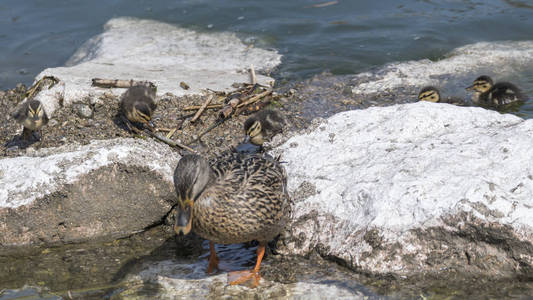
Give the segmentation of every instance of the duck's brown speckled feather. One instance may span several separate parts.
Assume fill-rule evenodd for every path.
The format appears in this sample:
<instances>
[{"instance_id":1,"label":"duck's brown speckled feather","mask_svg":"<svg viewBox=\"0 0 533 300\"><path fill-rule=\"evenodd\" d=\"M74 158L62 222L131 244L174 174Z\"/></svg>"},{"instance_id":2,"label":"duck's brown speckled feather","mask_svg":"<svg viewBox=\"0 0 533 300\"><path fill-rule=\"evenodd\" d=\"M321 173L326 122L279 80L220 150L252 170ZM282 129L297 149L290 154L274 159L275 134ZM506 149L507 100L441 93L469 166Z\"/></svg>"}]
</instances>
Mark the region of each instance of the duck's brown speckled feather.
<instances>
[{"instance_id":1,"label":"duck's brown speckled feather","mask_svg":"<svg viewBox=\"0 0 533 300\"><path fill-rule=\"evenodd\" d=\"M226 244L246 242L251 240L268 241L274 238L283 228L287 222L290 210L289 196L286 189L287 179L285 171L278 161L267 155L244 155L229 150L209 162L215 176L213 182L207 187L196 201L193 210L193 231L204 238L217 243Z\"/></svg>"}]
</instances>

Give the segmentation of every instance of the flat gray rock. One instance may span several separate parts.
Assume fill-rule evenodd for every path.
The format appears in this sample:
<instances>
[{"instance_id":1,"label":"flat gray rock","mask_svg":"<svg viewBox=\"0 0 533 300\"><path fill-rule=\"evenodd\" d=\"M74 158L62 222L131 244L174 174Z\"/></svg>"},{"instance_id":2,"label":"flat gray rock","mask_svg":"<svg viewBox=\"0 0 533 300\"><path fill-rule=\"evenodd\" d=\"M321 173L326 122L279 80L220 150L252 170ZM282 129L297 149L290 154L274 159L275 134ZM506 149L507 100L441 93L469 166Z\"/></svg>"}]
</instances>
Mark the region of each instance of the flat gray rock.
<instances>
[{"instance_id":1,"label":"flat gray rock","mask_svg":"<svg viewBox=\"0 0 533 300\"><path fill-rule=\"evenodd\" d=\"M276 150L282 155L289 178L289 188L295 203L293 220L286 238L288 252L305 255L316 250L324 257L338 258L352 268L369 273L406 275L454 270L497 276L510 276L532 273L533 259L533 120L524 120L515 116L477 108L458 107L446 104L417 103L339 113L309 133L293 137Z\"/></svg>"},{"instance_id":2,"label":"flat gray rock","mask_svg":"<svg viewBox=\"0 0 533 300\"><path fill-rule=\"evenodd\" d=\"M172 175L179 156L166 145L150 141L120 138L112 140L95 141L85 146L71 145L55 148L42 149L29 156L0 159L0 247L3 247L78 242L102 238L116 238L129 235L161 221L171 208L175 198Z\"/></svg>"}]
</instances>

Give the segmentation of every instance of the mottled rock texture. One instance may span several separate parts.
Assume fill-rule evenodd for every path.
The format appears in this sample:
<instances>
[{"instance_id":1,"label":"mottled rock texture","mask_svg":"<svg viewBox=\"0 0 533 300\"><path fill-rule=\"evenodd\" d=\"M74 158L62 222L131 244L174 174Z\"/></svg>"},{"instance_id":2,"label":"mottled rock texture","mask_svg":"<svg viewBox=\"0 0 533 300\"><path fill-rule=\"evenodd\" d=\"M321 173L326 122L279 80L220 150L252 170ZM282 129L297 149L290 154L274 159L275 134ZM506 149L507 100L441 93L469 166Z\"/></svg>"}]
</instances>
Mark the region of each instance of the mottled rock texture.
<instances>
[{"instance_id":1,"label":"mottled rock texture","mask_svg":"<svg viewBox=\"0 0 533 300\"><path fill-rule=\"evenodd\" d=\"M287 252L305 255L316 250L320 255L340 261L353 269L374 274L410 275L425 272L458 271L498 276L531 275L533 261L533 121L478 108L457 107L445 104L417 103L339 113L330 118L311 132L293 137L275 151L282 155L289 177L289 188L295 202L293 220L286 238Z\"/></svg>"},{"instance_id":2,"label":"mottled rock texture","mask_svg":"<svg viewBox=\"0 0 533 300\"><path fill-rule=\"evenodd\" d=\"M0 247L7 247L33 245L50 245L100 239L124 237L162 221L175 201L172 179L172 171L180 157L166 145L137 139L121 139L97 141L85 146L70 145L56 148L43 149L35 152L30 156L0 159Z\"/></svg>"}]
</instances>

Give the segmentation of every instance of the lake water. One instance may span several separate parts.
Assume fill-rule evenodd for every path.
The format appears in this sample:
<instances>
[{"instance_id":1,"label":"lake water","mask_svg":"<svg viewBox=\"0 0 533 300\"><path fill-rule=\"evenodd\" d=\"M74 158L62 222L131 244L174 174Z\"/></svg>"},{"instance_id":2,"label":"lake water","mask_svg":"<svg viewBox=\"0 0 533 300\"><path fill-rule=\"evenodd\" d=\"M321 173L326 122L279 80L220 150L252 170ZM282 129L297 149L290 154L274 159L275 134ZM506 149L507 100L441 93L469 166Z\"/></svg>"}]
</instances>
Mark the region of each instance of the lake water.
<instances>
[{"instance_id":1,"label":"lake water","mask_svg":"<svg viewBox=\"0 0 533 300\"><path fill-rule=\"evenodd\" d=\"M91 1L39 0L27 1L3 0L0 4L0 89L12 88L18 83L31 84L35 76L45 68L61 66L83 42L102 31L102 25L111 18L121 16L131 16L158 20L202 31L234 31L244 40L261 47L277 49L284 57L282 65L274 76L280 79L301 80L328 69L335 75L356 74L391 63L425 59L438 60L444 57L455 48L482 41L533 41L533 5L530 1L510 0L472 1L468 0L428 1L336 1L328 4L319 0L295 1L208 1L200 0L178 1L149 1L139 0ZM512 74L499 74L497 64L491 74L497 79L514 81L529 95L533 94L533 71L527 67ZM526 105L525 110L531 109L530 105ZM468 85L473 78L463 84Z\"/></svg>"}]
</instances>

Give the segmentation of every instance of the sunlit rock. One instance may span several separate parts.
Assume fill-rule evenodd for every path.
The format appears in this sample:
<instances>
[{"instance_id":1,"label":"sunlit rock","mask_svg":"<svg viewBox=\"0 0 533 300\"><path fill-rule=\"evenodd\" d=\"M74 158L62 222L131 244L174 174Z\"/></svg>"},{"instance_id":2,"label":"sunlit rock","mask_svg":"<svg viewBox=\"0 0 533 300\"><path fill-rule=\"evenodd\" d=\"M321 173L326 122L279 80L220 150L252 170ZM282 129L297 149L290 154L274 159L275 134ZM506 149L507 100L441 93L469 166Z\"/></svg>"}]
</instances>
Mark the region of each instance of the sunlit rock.
<instances>
[{"instance_id":1,"label":"sunlit rock","mask_svg":"<svg viewBox=\"0 0 533 300\"><path fill-rule=\"evenodd\" d=\"M305 255L315 250L324 257L334 258L357 270L377 274L391 273L400 275L451 270L506 276L531 273L533 262L533 121L478 108L462 108L444 104L417 103L339 113L330 118L311 132L293 137L275 151L281 156L289 176L289 189L295 202L293 217L286 236L287 252Z\"/></svg>"},{"instance_id":2,"label":"sunlit rock","mask_svg":"<svg viewBox=\"0 0 533 300\"><path fill-rule=\"evenodd\" d=\"M71 145L54 148L42 149L29 156L0 159L0 243L0 247L35 245L47 245L86 241L91 239L124 237L161 221L171 208L175 198L172 178L173 170L180 156L165 145L136 139L121 139L97 141L85 146Z\"/></svg>"}]
</instances>

